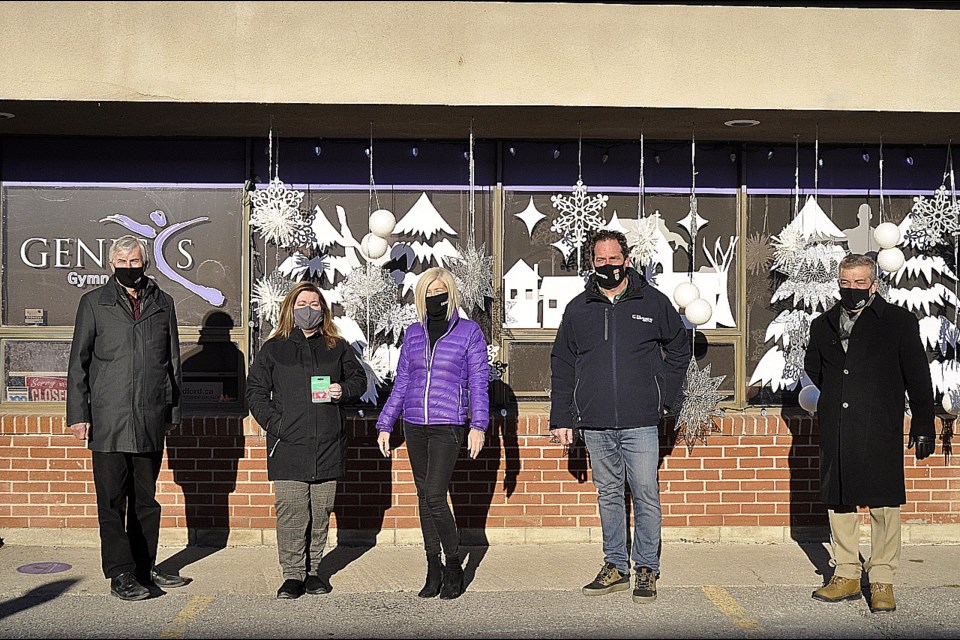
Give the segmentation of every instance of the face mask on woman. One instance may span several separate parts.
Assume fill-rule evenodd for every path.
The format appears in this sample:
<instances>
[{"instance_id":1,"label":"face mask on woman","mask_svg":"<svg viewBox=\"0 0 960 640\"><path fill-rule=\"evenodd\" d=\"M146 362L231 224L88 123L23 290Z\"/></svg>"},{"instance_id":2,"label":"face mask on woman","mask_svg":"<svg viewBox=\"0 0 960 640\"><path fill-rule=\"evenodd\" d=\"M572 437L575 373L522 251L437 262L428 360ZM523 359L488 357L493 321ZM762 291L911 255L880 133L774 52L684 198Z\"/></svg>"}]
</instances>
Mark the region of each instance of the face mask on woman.
<instances>
[{"instance_id":1,"label":"face mask on woman","mask_svg":"<svg viewBox=\"0 0 960 640\"><path fill-rule=\"evenodd\" d=\"M320 326L323 320L324 314L322 309L315 309L310 306L299 307L294 309L294 318L297 326L304 330L313 330Z\"/></svg>"},{"instance_id":2,"label":"face mask on woman","mask_svg":"<svg viewBox=\"0 0 960 640\"><path fill-rule=\"evenodd\" d=\"M449 297L447 291L436 295L426 297L426 308L428 318L438 320L447 318L447 308Z\"/></svg>"}]
</instances>

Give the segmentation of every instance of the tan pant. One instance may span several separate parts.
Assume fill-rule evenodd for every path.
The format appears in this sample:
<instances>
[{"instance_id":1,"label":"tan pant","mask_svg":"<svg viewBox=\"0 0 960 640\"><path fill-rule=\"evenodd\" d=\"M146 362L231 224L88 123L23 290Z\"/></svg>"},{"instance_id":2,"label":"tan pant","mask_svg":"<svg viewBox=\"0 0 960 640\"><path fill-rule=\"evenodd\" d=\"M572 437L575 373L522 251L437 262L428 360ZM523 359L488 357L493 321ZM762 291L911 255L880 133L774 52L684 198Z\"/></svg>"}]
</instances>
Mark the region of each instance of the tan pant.
<instances>
[{"instance_id":1,"label":"tan pant","mask_svg":"<svg viewBox=\"0 0 960 640\"><path fill-rule=\"evenodd\" d=\"M832 565L836 567L835 575L840 577L859 580L862 570L866 570L870 583L880 583L893 584L894 575L899 565L901 554L901 524L899 507L880 507L869 509L871 520L871 546L870 559L861 566L859 551L859 541L860 535L859 516L856 508L849 508L828 509L831 537Z\"/></svg>"}]
</instances>

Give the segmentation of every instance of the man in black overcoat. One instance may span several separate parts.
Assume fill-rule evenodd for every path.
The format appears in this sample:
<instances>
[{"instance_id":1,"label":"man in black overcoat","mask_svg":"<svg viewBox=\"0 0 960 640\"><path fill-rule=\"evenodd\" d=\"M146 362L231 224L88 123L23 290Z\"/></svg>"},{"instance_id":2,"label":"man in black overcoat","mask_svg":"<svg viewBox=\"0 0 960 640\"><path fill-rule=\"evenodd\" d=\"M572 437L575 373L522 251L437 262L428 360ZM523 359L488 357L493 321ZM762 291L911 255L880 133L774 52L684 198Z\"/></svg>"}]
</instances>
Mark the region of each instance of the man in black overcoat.
<instances>
[{"instance_id":1,"label":"man in black overcoat","mask_svg":"<svg viewBox=\"0 0 960 640\"><path fill-rule=\"evenodd\" d=\"M900 506L906 502L903 458L904 406L906 393L911 411L908 448L915 446L918 461L932 454L935 448L934 400L927 356L920 337L918 319L906 309L886 302L878 292L877 264L871 256L853 254L845 257L839 264L840 302L812 322L804 369L820 391L817 411L819 427L821 495L828 508L831 536L832 562L837 569L828 584L813 593L813 598L831 603L860 597L860 571L867 570L870 586L872 611L893 611L896 607L892 584L900 559L901 537ZM859 506L868 507L871 520L871 558L861 566L859 555Z\"/></svg>"}]
</instances>

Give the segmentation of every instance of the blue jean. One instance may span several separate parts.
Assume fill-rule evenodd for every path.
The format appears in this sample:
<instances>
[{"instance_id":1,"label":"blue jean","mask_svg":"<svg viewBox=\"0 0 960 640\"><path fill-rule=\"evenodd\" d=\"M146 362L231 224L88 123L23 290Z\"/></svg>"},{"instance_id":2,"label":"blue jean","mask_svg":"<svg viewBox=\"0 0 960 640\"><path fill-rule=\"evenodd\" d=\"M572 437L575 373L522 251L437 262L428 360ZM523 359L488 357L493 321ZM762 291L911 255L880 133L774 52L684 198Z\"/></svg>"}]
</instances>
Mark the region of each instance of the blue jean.
<instances>
[{"instance_id":1,"label":"blue jean","mask_svg":"<svg viewBox=\"0 0 960 640\"><path fill-rule=\"evenodd\" d=\"M625 502L625 483L629 482L633 503L634 531L631 557L635 568L647 567L659 576L659 559L661 536L661 511L658 480L659 442L657 426L620 429L584 429L582 433L589 453L594 483L598 491L598 501L603 537L603 550L606 562L616 565L621 574L628 574L630 567L627 551L627 520Z\"/></svg>"}]
</instances>

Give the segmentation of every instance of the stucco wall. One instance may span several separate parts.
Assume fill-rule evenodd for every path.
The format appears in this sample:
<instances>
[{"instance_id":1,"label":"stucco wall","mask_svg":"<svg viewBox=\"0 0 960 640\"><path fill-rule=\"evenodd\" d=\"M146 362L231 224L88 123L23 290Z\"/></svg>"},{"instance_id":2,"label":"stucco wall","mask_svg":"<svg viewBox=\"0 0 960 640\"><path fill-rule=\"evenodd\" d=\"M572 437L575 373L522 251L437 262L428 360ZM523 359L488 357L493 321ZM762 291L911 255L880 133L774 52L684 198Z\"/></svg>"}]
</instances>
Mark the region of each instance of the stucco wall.
<instances>
[{"instance_id":1,"label":"stucco wall","mask_svg":"<svg viewBox=\"0 0 960 640\"><path fill-rule=\"evenodd\" d=\"M767 109L806 109L956 112L960 88L943 80L949 61L960 59L960 12L894 9L785 8L469 2L6 2L0 8L0 99L450 105L585 105Z\"/></svg>"}]
</instances>

